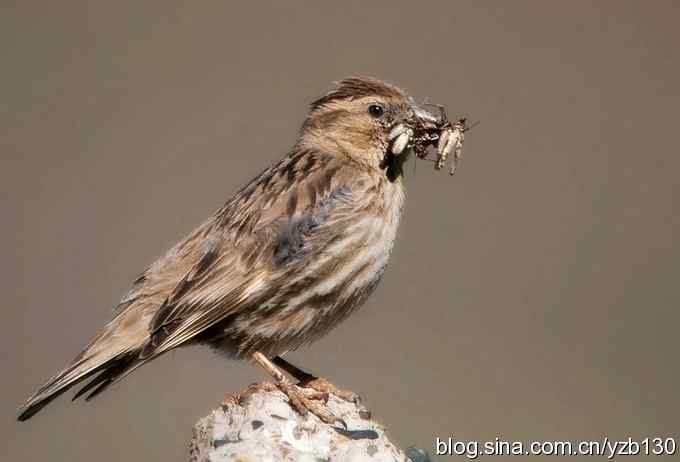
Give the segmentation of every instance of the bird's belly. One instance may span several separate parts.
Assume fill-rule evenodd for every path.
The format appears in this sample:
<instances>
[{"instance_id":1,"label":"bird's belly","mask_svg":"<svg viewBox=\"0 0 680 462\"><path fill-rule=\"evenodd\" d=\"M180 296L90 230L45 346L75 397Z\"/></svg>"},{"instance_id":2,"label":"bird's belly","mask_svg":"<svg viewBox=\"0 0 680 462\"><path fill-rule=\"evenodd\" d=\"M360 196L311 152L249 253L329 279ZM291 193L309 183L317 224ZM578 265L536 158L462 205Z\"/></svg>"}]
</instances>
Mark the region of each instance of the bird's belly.
<instances>
[{"instance_id":1,"label":"bird's belly","mask_svg":"<svg viewBox=\"0 0 680 462\"><path fill-rule=\"evenodd\" d=\"M363 303L379 283L384 272L387 255L378 255L371 257L356 254L354 263L347 263L342 267L337 269L337 274L321 278L305 277L308 287L287 297L275 297L269 302L253 308L249 314L240 315L226 326L224 331L229 348L237 347L235 353L239 356L257 351L270 355L278 355L318 339L343 320ZM371 260L362 264L363 259Z\"/></svg>"}]
</instances>

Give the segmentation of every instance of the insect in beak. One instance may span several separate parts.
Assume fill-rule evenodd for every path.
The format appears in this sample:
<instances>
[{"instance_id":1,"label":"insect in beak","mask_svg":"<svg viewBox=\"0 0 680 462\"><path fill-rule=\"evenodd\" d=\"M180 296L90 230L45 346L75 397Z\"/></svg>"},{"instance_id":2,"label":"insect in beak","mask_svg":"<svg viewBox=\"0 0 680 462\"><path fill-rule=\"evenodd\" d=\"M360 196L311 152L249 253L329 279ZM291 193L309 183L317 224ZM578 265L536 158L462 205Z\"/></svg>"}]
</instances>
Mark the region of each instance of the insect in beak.
<instances>
[{"instance_id":1,"label":"insect in beak","mask_svg":"<svg viewBox=\"0 0 680 462\"><path fill-rule=\"evenodd\" d=\"M406 148L413 147L413 144L415 131L422 132L436 132L440 127L441 117L433 114L429 111L412 103L410 110L411 113L407 120L402 121L396 124L389 133L388 139L391 144L391 153L397 156L403 153Z\"/></svg>"},{"instance_id":2,"label":"insect in beak","mask_svg":"<svg viewBox=\"0 0 680 462\"><path fill-rule=\"evenodd\" d=\"M399 157L408 146L414 134L413 128L403 123L399 123L389 132L388 138L391 143L391 153Z\"/></svg>"},{"instance_id":3,"label":"insect in beak","mask_svg":"<svg viewBox=\"0 0 680 462\"><path fill-rule=\"evenodd\" d=\"M462 153L462 147L465 133L471 128L466 125L466 119L460 119L453 123L449 121L443 106L427 105L437 109L437 113L411 102L410 114L406 119L399 122L392 128L388 136L392 156L400 156L406 149L412 149L417 157L421 159L426 159L429 146L436 147L437 157L434 161L436 170L441 170L452 153L449 172L453 176Z\"/></svg>"}]
</instances>

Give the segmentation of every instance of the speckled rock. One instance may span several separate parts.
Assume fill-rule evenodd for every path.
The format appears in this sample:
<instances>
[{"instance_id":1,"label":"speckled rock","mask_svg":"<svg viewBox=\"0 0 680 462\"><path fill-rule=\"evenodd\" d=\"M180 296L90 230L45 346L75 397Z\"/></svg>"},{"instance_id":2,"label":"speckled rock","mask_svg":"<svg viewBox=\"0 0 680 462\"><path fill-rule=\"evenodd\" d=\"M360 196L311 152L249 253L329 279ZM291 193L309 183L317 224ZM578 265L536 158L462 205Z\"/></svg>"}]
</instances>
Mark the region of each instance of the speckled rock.
<instances>
[{"instance_id":1,"label":"speckled rock","mask_svg":"<svg viewBox=\"0 0 680 462\"><path fill-rule=\"evenodd\" d=\"M298 461L302 462L343 461L408 462L408 457L387 438L384 427L371 418L367 409L360 404L350 403L331 395L328 401L328 408L337 416L342 418L348 425L348 430L326 424L310 413L303 417L291 407L286 396L278 390L255 385L250 387L240 394L226 400L221 406L195 424L190 450L190 462L265 461Z\"/></svg>"}]
</instances>

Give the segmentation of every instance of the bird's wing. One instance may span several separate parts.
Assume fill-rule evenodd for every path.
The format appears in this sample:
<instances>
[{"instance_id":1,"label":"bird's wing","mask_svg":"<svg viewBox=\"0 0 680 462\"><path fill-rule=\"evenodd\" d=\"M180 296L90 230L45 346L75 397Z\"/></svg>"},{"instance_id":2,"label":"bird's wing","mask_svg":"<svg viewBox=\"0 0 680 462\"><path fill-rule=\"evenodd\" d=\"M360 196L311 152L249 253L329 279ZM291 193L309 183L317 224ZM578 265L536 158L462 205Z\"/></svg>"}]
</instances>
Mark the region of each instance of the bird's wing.
<instances>
[{"instance_id":1,"label":"bird's wing","mask_svg":"<svg viewBox=\"0 0 680 462\"><path fill-rule=\"evenodd\" d=\"M298 257L309 252L320 243L322 231L353 214L359 204L352 196L352 184L362 176L355 166L321 154L308 152L288 157L261 175L242 190L214 216L212 224L195 239L202 240L200 256L174 287L155 314L150 324L150 338L139 359L148 359L184 343L234 313L260 304L276 293L278 286L290 272L299 271L302 261Z\"/></svg>"}]
</instances>

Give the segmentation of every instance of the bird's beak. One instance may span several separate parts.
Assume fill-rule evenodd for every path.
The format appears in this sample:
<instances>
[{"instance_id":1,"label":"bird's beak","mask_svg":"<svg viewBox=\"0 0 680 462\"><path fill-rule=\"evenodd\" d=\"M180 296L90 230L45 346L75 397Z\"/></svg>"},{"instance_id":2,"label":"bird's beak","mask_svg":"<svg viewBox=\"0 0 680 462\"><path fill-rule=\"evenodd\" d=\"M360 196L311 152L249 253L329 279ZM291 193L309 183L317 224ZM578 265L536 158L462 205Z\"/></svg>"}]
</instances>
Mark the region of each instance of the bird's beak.
<instances>
[{"instance_id":1,"label":"bird's beak","mask_svg":"<svg viewBox=\"0 0 680 462\"><path fill-rule=\"evenodd\" d=\"M397 123L390 132L389 137L391 144L391 152L395 155L400 155L407 148L411 146L411 142L414 135L414 129L420 132L426 132L438 129L442 121L442 116L434 114L428 110L414 103L411 103L409 114L404 120Z\"/></svg>"},{"instance_id":2,"label":"bird's beak","mask_svg":"<svg viewBox=\"0 0 680 462\"><path fill-rule=\"evenodd\" d=\"M438 128L441 121L441 114L434 114L428 110L422 107L412 103L412 109L414 116L416 120L415 123L421 125L425 130L434 129Z\"/></svg>"}]
</instances>

